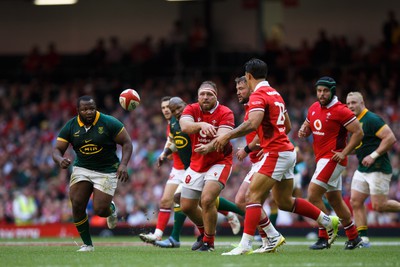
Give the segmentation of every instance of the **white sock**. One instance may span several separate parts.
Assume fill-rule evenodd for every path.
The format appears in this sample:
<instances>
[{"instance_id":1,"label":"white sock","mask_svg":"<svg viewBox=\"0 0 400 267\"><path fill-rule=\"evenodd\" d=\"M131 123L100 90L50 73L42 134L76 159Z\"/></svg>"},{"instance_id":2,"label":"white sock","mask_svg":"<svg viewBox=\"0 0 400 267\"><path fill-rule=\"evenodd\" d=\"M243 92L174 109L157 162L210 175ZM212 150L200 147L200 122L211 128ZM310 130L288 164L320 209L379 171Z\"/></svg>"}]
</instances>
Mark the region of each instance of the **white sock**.
<instances>
[{"instance_id":1,"label":"white sock","mask_svg":"<svg viewBox=\"0 0 400 267\"><path fill-rule=\"evenodd\" d=\"M240 246L246 249L251 249L252 247L252 243L254 239L254 236L249 235L245 233L243 233L242 238L239 245Z\"/></svg>"},{"instance_id":2,"label":"white sock","mask_svg":"<svg viewBox=\"0 0 400 267\"><path fill-rule=\"evenodd\" d=\"M271 222L268 225L262 228L265 233L266 233L268 237L274 237L279 235L280 234L275 228Z\"/></svg>"},{"instance_id":3,"label":"white sock","mask_svg":"<svg viewBox=\"0 0 400 267\"><path fill-rule=\"evenodd\" d=\"M154 233L155 236L156 234L156 236L161 238L163 235L163 231L159 230L161 229L156 229Z\"/></svg>"},{"instance_id":4,"label":"white sock","mask_svg":"<svg viewBox=\"0 0 400 267\"><path fill-rule=\"evenodd\" d=\"M331 222L331 218L323 212L321 210L321 212L318 217L317 221L318 223L326 228Z\"/></svg>"}]
</instances>

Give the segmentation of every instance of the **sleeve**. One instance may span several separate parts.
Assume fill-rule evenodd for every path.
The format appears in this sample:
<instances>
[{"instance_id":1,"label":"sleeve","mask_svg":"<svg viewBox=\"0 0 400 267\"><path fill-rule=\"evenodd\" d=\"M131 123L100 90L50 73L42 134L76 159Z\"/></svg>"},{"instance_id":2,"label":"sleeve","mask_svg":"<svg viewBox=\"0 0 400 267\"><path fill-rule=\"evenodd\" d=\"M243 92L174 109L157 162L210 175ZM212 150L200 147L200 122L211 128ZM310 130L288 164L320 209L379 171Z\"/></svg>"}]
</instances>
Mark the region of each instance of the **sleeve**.
<instances>
[{"instance_id":1,"label":"sleeve","mask_svg":"<svg viewBox=\"0 0 400 267\"><path fill-rule=\"evenodd\" d=\"M349 124L355 120L356 120L356 116L354 114L347 106L343 105L342 112L341 110L340 116L341 124L345 127Z\"/></svg>"},{"instance_id":2,"label":"sleeve","mask_svg":"<svg viewBox=\"0 0 400 267\"><path fill-rule=\"evenodd\" d=\"M250 96L249 103L249 113L253 111L260 111L265 112L266 102L265 100L260 93L256 92Z\"/></svg>"},{"instance_id":3,"label":"sleeve","mask_svg":"<svg viewBox=\"0 0 400 267\"><path fill-rule=\"evenodd\" d=\"M185 119L189 119L193 121L194 121L194 109L192 105L190 104L188 105L187 105L183 111L180 119L184 118Z\"/></svg>"},{"instance_id":4,"label":"sleeve","mask_svg":"<svg viewBox=\"0 0 400 267\"><path fill-rule=\"evenodd\" d=\"M60 131L57 138L58 141L62 141L70 143L71 142L70 133L70 128L72 121L73 120L71 120L67 122Z\"/></svg>"},{"instance_id":5,"label":"sleeve","mask_svg":"<svg viewBox=\"0 0 400 267\"><path fill-rule=\"evenodd\" d=\"M222 116L221 119L219 127L227 128L232 129L234 128L234 115L232 111L228 108L226 107L225 111Z\"/></svg>"},{"instance_id":6,"label":"sleeve","mask_svg":"<svg viewBox=\"0 0 400 267\"><path fill-rule=\"evenodd\" d=\"M112 116L106 115L104 115L108 117L108 121L107 126L109 127L111 134L112 132L112 137L114 138L124 129L124 125L119 120Z\"/></svg>"}]
</instances>

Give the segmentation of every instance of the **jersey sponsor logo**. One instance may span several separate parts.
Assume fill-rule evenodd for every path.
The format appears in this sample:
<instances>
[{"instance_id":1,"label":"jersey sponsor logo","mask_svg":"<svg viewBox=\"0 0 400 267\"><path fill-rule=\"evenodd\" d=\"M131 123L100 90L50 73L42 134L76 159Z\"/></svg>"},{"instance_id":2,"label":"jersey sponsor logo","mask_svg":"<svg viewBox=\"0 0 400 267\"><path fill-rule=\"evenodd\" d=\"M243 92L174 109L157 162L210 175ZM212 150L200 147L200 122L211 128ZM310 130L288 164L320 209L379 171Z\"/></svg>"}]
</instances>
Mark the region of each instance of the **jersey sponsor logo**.
<instances>
[{"instance_id":1,"label":"jersey sponsor logo","mask_svg":"<svg viewBox=\"0 0 400 267\"><path fill-rule=\"evenodd\" d=\"M82 154L87 155L97 154L103 150L103 147L100 147L94 144L88 144L79 148L79 150Z\"/></svg>"},{"instance_id":2,"label":"jersey sponsor logo","mask_svg":"<svg viewBox=\"0 0 400 267\"><path fill-rule=\"evenodd\" d=\"M75 137L79 137L80 130L79 130L72 135Z\"/></svg>"},{"instance_id":3,"label":"jersey sponsor logo","mask_svg":"<svg viewBox=\"0 0 400 267\"><path fill-rule=\"evenodd\" d=\"M98 127L98 132L99 134L103 134L104 132L104 127Z\"/></svg>"},{"instance_id":4,"label":"jersey sponsor logo","mask_svg":"<svg viewBox=\"0 0 400 267\"><path fill-rule=\"evenodd\" d=\"M176 175L172 174L169 176L169 180L173 179L175 176Z\"/></svg>"},{"instance_id":5,"label":"jersey sponsor logo","mask_svg":"<svg viewBox=\"0 0 400 267\"><path fill-rule=\"evenodd\" d=\"M322 128L322 122L318 119L314 121L314 126L317 131L313 131L313 134L316 135L324 136L325 134L324 132L320 132L320 131Z\"/></svg>"},{"instance_id":6,"label":"jersey sponsor logo","mask_svg":"<svg viewBox=\"0 0 400 267\"><path fill-rule=\"evenodd\" d=\"M88 139L90 140L86 140L84 141L86 144L92 141L92 139Z\"/></svg>"},{"instance_id":7,"label":"jersey sponsor logo","mask_svg":"<svg viewBox=\"0 0 400 267\"><path fill-rule=\"evenodd\" d=\"M320 120L318 119L314 121L314 126L318 131L321 130L322 126L322 124Z\"/></svg>"},{"instance_id":8,"label":"jersey sponsor logo","mask_svg":"<svg viewBox=\"0 0 400 267\"><path fill-rule=\"evenodd\" d=\"M183 148L187 146L189 142L188 141L185 137L181 136L175 136L174 139L175 144L177 149L179 149Z\"/></svg>"},{"instance_id":9,"label":"jersey sponsor logo","mask_svg":"<svg viewBox=\"0 0 400 267\"><path fill-rule=\"evenodd\" d=\"M189 175L188 174L185 178L185 182L186 184L190 183L191 179L191 176Z\"/></svg>"}]
</instances>

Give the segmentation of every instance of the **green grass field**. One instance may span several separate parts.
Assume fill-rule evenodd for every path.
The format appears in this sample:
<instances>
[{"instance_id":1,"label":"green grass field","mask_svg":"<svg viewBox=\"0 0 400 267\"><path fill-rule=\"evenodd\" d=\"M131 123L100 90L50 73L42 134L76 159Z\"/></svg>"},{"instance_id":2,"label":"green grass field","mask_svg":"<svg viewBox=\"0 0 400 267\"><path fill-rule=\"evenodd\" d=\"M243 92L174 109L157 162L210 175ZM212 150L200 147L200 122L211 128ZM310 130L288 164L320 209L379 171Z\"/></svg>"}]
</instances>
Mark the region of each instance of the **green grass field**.
<instances>
[{"instance_id":1,"label":"green grass field","mask_svg":"<svg viewBox=\"0 0 400 267\"><path fill-rule=\"evenodd\" d=\"M80 240L67 238L62 239L14 240L4 239L0 240L0 266L106 266L154 266L167 267L184 266L188 267L195 266L203 266L207 267L220 266L232 267L237 266L289 267L300 266L308 267L355 266L369 266L373 267L400 266L399 256L400 252L400 238L372 238L372 247L358 249L351 251L343 250L345 238L341 236L329 250L317 251L308 250L308 246L314 242L303 238L287 237L287 243L276 253L233 256L221 256L221 253L232 249L230 243L239 243L240 237L217 237L216 252L196 252L189 250L194 239L186 237L181 240L183 244L179 249L163 249L142 243L138 237L128 237L94 238L95 252L89 253L79 253L75 251L79 248L75 242L80 244ZM260 243L256 242L254 248Z\"/></svg>"}]
</instances>

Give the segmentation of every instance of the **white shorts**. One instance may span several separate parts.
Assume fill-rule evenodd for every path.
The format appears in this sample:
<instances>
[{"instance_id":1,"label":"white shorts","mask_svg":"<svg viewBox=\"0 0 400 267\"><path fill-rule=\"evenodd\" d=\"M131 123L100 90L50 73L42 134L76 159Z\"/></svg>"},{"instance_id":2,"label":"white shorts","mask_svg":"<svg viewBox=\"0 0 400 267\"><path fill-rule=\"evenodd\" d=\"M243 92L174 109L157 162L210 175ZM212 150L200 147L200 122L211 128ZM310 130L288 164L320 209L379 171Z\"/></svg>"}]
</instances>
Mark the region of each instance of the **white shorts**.
<instances>
[{"instance_id":1,"label":"white shorts","mask_svg":"<svg viewBox=\"0 0 400 267\"><path fill-rule=\"evenodd\" d=\"M319 185L327 190L327 192L332 191L342 191L342 173L345 168L346 167L341 165L336 162L326 158L321 158L317 163L316 169L311 181L312 182Z\"/></svg>"},{"instance_id":2,"label":"white shorts","mask_svg":"<svg viewBox=\"0 0 400 267\"><path fill-rule=\"evenodd\" d=\"M189 167L186 171L184 177L183 190L186 188L201 192L203 190L204 184L207 180L220 182L223 187L230 176L232 169L232 165L216 164L211 167L207 172L201 172L203 173L196 172Z\"/></svg>"},{"instance_id":3,"label":"white shorts","mask_svg":"<svg viewBox=\"0 0 400 267\"><path fill-rule=\"evenodd\" d=\"M116 173L103 173L90 170L85 168L74 166L73 169L70 180L70 187L75 184L82 181L87 181L93 184L93 187L109 195L114 196L115 191L117 187L117 181Z\"/></svg>"},{"instance_id":4,"label":"white shorts","mask_svg":"<svg viewBox=\"0 0 400 267\"><path fill-rule=\"evenodd\" d=\"M358 191L365 194L372 195L388 195L389 191L392 174L387 174L380 172L376 172L368 173L360 172L356 170L353 176L351 185L351 189Z\"/></svg>"},{"instance_id":5,"label":"white shorts","mask_svg":"<svg viewBox=\"0 0 400 267\"><path fill-rule=\"evenodd\" d=\"M185 175L185 171L184 169L180 170L176 169L177 168L172 168L170 173L169 178L167 182L167 184L179 184L183 183Z\"/></svg>"},{"instance_id":6,"label":"white shorts","mask_svg":"<svg viewBox=\"0 0 400 267\"><path fill-rule=\"evenodd\" d=\"M262 163L260 162L262 161L257 161L259 162L254 163L253 162L250 170L247 174L243 181L244 182L248 183L250 184L252 176L253 176L256 171L260 169Z\"/></svg>"},{"instance_id":7,"label":"white shorts","mask_svg":"<svg viewBox=\"0 0 400 267\"><path fill-rule=\"evenodd\" d=\"M282 152L271 152L265 153L263 157L260 162L261 163L258 168L255 168L255 172L268 176L272 178L277 181L288 179L294 179L294 168L296 161L296 151L284 151Z\"/></svg>"}]
</instances>

